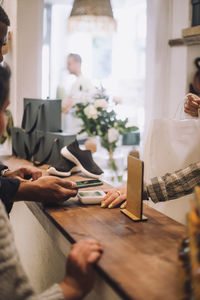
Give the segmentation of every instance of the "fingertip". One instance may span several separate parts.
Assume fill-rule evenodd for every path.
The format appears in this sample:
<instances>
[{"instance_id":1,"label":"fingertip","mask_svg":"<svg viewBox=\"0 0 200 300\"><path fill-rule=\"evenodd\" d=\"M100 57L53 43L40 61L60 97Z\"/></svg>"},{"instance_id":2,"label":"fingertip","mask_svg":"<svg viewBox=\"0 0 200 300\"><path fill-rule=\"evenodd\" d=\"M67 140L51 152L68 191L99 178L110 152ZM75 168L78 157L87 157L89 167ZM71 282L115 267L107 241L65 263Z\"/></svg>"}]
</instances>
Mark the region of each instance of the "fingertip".
<instances>
[{"instance_id":1,"label":"fingertip","mask_svg":"<svg viewBox=\"0 0 200 300\"><path fill-rule=\"evenodd\" d=\"M88 263L93 264L99 260L102 254L100 251L94 251L96 252L92 252L91 254L88 258L88 260L87 258Z\"/></svg>"},{"instance_id":2,"label":"fingertip","mask_svg":"<svg viewBox=\"0 0 200 300\"><path fill-rule=\"evenodd\" d=\"M77 186L77 184L75 182L71 181L71 186L72 188L76 188Z\"/></svg>"},{"instance_id":3,"label":"fingertip","mask_svg":"<svg viewBox=\"0 0 200 300\"><path fill-rule=\"evenodd\" d=\"M123 203L122 204L120 207L122 209L126 208L127 201L126 201Z\"/></svg>"}]
</instances>

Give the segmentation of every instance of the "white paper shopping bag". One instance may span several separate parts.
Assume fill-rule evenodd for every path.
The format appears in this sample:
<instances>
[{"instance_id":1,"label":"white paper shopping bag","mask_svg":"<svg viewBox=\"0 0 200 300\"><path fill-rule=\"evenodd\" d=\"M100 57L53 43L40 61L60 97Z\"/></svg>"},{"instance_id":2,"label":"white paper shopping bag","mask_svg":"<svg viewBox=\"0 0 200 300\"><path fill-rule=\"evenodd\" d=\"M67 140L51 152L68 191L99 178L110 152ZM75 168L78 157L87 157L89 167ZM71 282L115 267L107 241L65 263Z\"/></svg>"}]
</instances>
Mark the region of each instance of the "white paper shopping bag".
<instances>
[{"instance_id":1,"label":"white paper shopping bag","mask_svg":"<svg viewBox=\"0 0 200 300\"><path fill-rule=\"evenodd\" d=\"M200 119L187 119L183 120L165 119L156 119L152 121L146 141L144 149L143 158L145 165L145 179L149 179L156 176L161 176L167 173L172 172L187 167L189 164L200 161Z\"/></svg>"}]
</instances>

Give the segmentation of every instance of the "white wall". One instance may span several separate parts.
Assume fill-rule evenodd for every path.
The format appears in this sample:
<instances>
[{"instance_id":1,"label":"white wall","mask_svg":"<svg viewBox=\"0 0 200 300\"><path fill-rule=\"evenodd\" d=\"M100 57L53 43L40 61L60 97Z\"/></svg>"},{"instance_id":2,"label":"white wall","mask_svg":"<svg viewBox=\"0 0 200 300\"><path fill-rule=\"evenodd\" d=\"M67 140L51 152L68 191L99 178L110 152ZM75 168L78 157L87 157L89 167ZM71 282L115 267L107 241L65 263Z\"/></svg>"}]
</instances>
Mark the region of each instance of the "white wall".
<instances>
[{"instance_id":1,"label":"white wall","mask_svg":"<svg viewBox=\"0 0 200 300\"><path fill-rule=\"evenodd\" d=\"M200 46L186 46L170 47L168 44L168 40L174 38L181 38L181 32L183 28L191 27L191 7L190 0L169 0L165 1L155 0L147 0L147 12L148 16L147 21L147 52L146 67L147 71L146 90L146 134L148 130L150 121L155 118L173 118L180 101L183 101L185 95L188 91L188 87L196 70L193 63L194 59L199 55Z\"/></svg>"},{"instance_id":2,"label":"white wall","mask_svg":"<svg viewBox=\"0 0 200 300\"><path fill-rule=\"evenodd\" d=\"M169 83L167 97L169 98L164 100L167 101L168 105L167 117L173 118L175 114L177 108L180 102L183 102L184 96L188 93L189 79L189 71L194 72L194 68L192 64L188 65L188 60L192 61L196 56L192 55L190 51L190 47L185 46L173 47L168 46L169 48L170 61L169 70ZM186 0L183 1L179 0L174 0L172 4L172 13L169 22L171 23L171 27L170 34L169 38L181 38L181 33L183 28L187 28L191 26L190 13L190 2L192 1Z\"/></svg>"},{"instance_id":3,"label":"white wall","mask_svg":"<svg viewBox=\"0 0 200 300\"><path fill-rule=\"evenodd\" d=\"M7 0L5 3L4 8L9 16L11 22L12 40L12 46L5 58L5 60L10 66L12 71L11 94L11 107L16 125L20 125L21 123L23 108L23 97L41 97L41 63L43 23L43 0Z\"/></svg>"}]
</instances>

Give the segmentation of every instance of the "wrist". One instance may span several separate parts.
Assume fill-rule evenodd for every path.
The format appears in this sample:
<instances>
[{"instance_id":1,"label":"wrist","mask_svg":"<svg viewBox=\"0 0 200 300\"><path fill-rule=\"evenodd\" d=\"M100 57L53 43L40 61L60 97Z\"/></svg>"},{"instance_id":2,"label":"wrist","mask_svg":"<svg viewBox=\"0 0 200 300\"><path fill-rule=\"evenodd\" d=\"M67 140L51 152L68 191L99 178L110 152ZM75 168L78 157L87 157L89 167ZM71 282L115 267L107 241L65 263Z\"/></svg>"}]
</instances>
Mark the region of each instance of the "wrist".
<instances>
[{"instance_id":1,"label":"wrist","mask_svg":"<svg viewBox=\"0 0 200 300\"><path fill-rule=\"evenodd\" d=\"M35 193L34 190L34 184L32 182L26 181L21 181L17 192L15 196L15 201L25 200L28 201L37 201L34 198Z\"/></svg>"},{"instance_id":2,"label":"wrist","mask_svg":"<svg viewBox=\"0 0 200 300\"><path fill-rule=\"evenodd\" d=\"M83 298L84 297L84 293L80 291L77 287L77 286L74 285L69 278L66 278L64 281L59 284L60 287L63 293L64 297L65 300L78 300Z\"/></svg>"}]
</instances>

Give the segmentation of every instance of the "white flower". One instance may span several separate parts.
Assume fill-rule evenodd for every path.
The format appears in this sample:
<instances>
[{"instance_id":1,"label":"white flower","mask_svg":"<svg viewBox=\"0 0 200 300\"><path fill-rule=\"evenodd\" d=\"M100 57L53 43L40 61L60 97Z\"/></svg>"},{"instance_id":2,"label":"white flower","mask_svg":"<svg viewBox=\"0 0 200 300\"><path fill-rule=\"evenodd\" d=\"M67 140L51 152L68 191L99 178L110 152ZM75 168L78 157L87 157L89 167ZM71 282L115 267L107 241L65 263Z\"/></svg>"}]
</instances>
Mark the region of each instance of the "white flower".
<instances>
[{"instance_id":1,"label":"white flower","mask_svg":"<svg viewBox=\"0 0 200 300\"><path fill-rule=\"evenodd\" d=\"M107 101L104 99L97 99L94 103L95 108L101 108L106 109L107 107Z\"/></svg>"},{"instance_id":2,"label":"white flower","mask_svg":"<svg viewBox=\"0 0 200 300\"><path fill-rule=\"evenodd\" d=\"M90 119L90 118L95 119L97 119L98 115L97 114L97 109L93 106L95 105L91 105L91 104L87 106L84 110L85 115Z\"/></svg>"},{"instance_id":3,"label":"white flower","mask_svg":"<svg viewBox=\"0 0 200 300\"><path fill-rule=\"evenodd\" d=\"M122 104L122 99L118 97L113 97L113 102L116 104Z\"/></svg>"},{"instance_id":4,"label":"white flower","mask_svg":"<svg viewBox=\"0 0 200 300\"><path fill-rule=\"evenodd\" d=\"M113 143L114 142L118 139L119 135L119 134L118 130L114 128L110 128L108 131L108 139L109 143Z\"/></svg>"}]
</instances>

